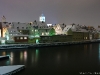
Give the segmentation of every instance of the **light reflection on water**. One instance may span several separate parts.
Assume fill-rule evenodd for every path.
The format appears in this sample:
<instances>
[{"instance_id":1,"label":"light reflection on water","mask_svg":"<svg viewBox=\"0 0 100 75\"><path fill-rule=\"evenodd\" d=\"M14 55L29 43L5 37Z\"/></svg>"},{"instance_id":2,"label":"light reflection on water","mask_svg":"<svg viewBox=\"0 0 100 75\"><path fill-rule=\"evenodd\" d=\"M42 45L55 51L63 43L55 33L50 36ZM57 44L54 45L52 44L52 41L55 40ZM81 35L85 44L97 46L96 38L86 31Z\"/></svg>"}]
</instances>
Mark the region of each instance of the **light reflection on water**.
<instances>
[{"instance_id":1,"label":"light reflection on water","mask_svg":"<svg viewBox=\"0 0 100 75\"><path fill-rule=\"evenodd\" d=\"M13 64L13 60L14 56L13 52L10 52L10 58L11 66Z\"/></svg>"},{"instance_id":2,"label":"light reflection on water","mask_svg":"<svg viewBox=\"0 0 100 75\"><path fill-rule=\"evenodd\" d=\"M39 50L37 49L36 48L35 59L35 63L37 63L39 54Z\"/></svg>"},{"instance_id":3,"label":"light reflection on water","mask_svg":"<svg viewBox=\"0 0 100 75\"><path fill-rule=\"evenodd\" d=\"M22 63L23 59L23 53L24 52L20 51L20 60Z\"/></svg>"},{"instance_id":4,"label":"light reflection on water","mask_svg":"<svg viewBox=\"0 0 100 75\"><path fill-rule=\"evenodd\" d=\"M99 62L100 65L100 44L85 44L83 45L67 46L59 47L43 48L34 49L22 50L15 51L13 50L7 51L3 50L5 51L0 51L0 55L7 55L9 54L11 56L9 60L1 61L6 63L0 63L0 67L2 65L7 65L22 64L28 67L29 69L30 67L29 72L30 75L31 75L30 73L34 74L38 72L38 73L40 72L41 73L43 71L44 72L48 71L46 72L50 72L53 73L50 71L56 72L60 72L67 73L69 71L75 71L73 70L82 71L89 71L96 70L94 69L100 67L97 63ZM28 75L24 73L22 74L19 75ZM93 68L90 67L92 66ZM34 73L33 71L34 69ZM95 66L97 67L94 67ZM42 68L42 71L41 70ZM27 70L26 71L27 73Z\"/></svg>"},{"instance_id":5,"label":"light reflection on water","mask_svg":"<svg viewBox=\"0 0 100 75\"><path fill-rule=\"evenodd\" d=\"M100 63L100 43L99 45L99 65Z\"/></svg>"},{"instance_id":6,"label":"light reflection on water","mask_svg":"<svg viewBox=\"0 0 100 75\"><path fill-rule=\"evenodd\" d=\"M24 61L26 64L27 60L27 51L24 51Z\"/></svg>"}]
</instances>

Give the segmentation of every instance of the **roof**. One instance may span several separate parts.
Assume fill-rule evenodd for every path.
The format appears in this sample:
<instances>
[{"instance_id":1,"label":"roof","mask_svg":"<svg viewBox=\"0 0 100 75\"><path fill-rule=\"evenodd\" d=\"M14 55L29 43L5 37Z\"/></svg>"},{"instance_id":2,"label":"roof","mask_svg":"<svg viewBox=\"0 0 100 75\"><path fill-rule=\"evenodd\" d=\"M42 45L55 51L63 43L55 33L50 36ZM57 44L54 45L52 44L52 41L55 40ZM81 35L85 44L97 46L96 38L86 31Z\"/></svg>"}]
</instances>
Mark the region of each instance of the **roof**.
<instances>
[{"instance_id":1,"label":"roof","mask_svg":"<svg viewBox=\"0 0 100 75\"><path fill-rule=\"evenodd\" d=\"M71 30L72 25L67 25L63 30L63 32L67 32L70 28Z\"/></svg>"}]
</instances>

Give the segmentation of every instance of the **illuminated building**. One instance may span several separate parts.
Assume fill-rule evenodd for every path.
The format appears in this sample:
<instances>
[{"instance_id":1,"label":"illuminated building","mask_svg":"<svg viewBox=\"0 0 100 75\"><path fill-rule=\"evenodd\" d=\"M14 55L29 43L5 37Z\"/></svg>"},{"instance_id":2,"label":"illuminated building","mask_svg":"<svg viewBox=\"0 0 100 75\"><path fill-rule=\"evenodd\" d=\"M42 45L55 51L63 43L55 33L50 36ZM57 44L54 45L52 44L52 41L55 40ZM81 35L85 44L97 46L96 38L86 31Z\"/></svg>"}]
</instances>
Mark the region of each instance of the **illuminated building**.
<instances>
[{"instance_id":1,"label":"illuminated building","mask_svg":"<svg viewBox=\"0 0 100 75\"><path fill-rule=\"evenodd\" d=\"M45 17L42 13L40 17L39 18L40 23L41 22L45 22Z\"/></svg>"},{"instance_id":2,"label":"illuminated building","mask_svg":"<svg viewBox=\"0 0 100 75\"><path fill-rule=\"evenodd\" d=\"M56 26L55 24L53 28L55 29L56 35L64 34L63 33L63 29L67 26L64 24L56 24Z\"/></svg>"},{"instance_id":3,"label":"illuminated building","mask_svg":"<svg viewBox=\"0 0 100 75\"><path fill-rule=\"evenodd\" d=\"M72 37L72 41L76 41L89 40L89 32L85 29L80 28L80 26L76 25L68 25L64 28L63 33L63 34L70 35L74 35Z\"/></svg>"}]
</instances>

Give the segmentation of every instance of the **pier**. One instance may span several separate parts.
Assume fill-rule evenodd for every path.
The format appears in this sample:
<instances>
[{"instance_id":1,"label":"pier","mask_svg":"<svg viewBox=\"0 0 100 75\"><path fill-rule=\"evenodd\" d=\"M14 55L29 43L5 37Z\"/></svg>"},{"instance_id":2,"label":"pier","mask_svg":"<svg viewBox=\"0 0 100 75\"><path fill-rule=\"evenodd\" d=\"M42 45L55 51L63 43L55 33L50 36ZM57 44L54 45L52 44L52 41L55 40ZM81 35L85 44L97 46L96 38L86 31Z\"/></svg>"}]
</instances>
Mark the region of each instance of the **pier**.
<instances>
[{"instance_id":1,"label":"pier","mask_svg":"<svg viewBox=\"0 0 100 75\"><path fill-rule=\"evenodd\" d=\"M9 59L9 56L7 55L5 56L0 56L0 60L7 59Z\"/></svg>"},{"instance_id":2,"label":"pier","mask_svg":"<svg viewBox=\"0 0 100 75\"><path fill-rule=\"evenodd\" d=\"M1 66L0 69L0 75L11 75L16 73L24 69L25 69L25 65L13 65L11 66Z\"/></svg>"}]
</instances>

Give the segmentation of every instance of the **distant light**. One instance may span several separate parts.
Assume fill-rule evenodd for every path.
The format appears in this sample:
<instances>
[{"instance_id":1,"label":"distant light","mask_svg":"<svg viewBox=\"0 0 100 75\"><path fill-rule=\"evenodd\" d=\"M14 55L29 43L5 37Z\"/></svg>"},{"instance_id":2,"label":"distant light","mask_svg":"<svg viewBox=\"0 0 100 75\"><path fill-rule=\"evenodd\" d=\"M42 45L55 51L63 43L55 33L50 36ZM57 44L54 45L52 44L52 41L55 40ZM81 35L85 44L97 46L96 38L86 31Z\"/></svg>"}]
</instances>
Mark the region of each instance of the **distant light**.
<instances>
[{"instance_id":1,"label":"distant light","mask_svg":"<svg viewBox=\"0 0 100 75\"><path fill-rule=\"evenodd\" d=\"M52 24L47 24L47 26L52 26Z\"/></svg>"},{"instance_id":2,"label":"distant light","mask_svg":"<svg viewBox=\"0 0 100 75\"><path fill-rule=\"evenodd\" d=\"M1 40L1 44L5 44L5 40Z\"/></svg>"},{"instance_id":3,"label":"distant light","mask_svg":"<svg viewBox=\"0 0 100 75\"><path fill-rule=\"evenodd\" d=\"M38 38L37 40L36 38L36 44L40 43L39 42Z\"/></svg>"}]
</instances>

